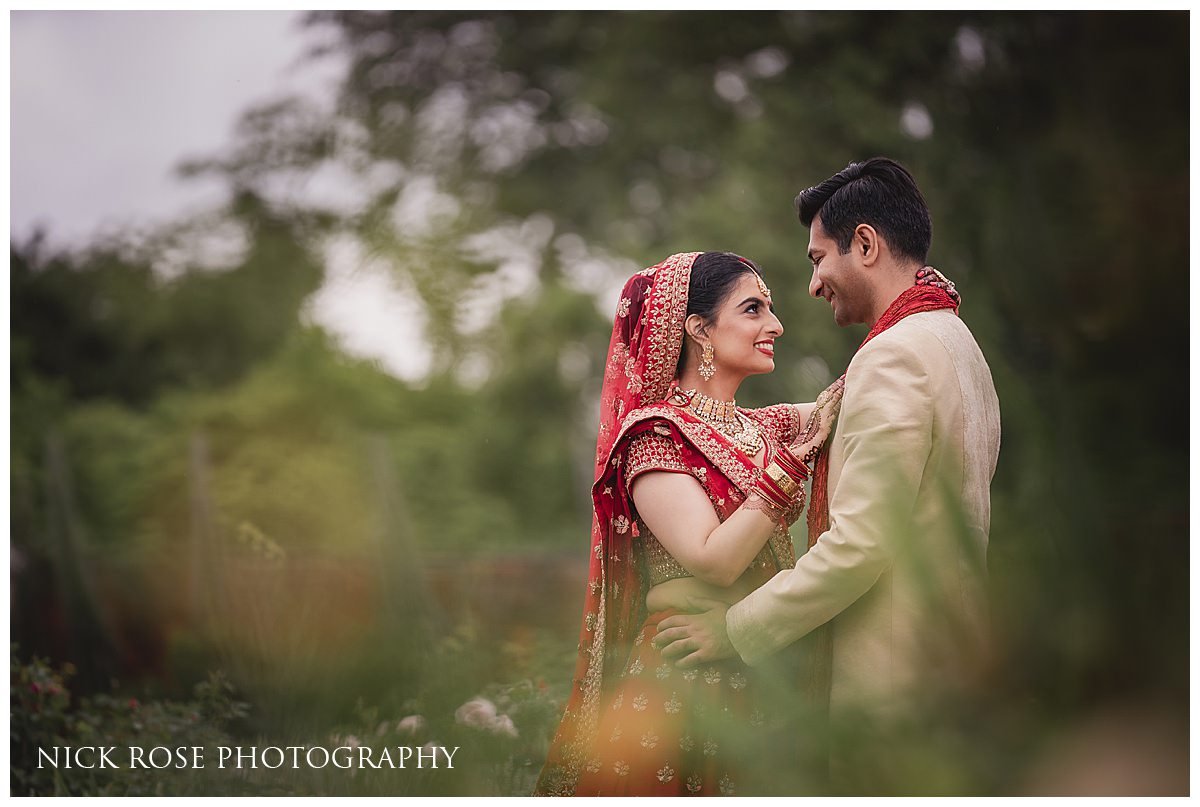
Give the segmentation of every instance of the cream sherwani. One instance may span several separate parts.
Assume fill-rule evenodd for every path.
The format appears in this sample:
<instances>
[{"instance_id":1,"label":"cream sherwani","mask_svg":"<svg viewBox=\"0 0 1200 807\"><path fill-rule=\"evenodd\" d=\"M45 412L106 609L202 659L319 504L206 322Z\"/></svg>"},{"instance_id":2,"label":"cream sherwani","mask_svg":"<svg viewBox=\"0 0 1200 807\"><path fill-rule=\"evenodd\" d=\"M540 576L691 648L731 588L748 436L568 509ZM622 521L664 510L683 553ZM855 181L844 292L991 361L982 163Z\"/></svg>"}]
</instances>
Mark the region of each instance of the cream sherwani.
<instances>
[{"instance_id":1,"label":"cream sherwani","mask_svg":"<svg viewBox=\"0 0 1200 807\"><path fill-rule=\"evenodd\" d=\"M954 677L956 668L981 651L986 631L986 554L990 515L989 485L996 466L1000 441L999 406L988 365L968 328L952 311L946 310L909 315L861 348L850 363L840 417L829 450L830 527L792 569L783 571L729 610L726 624L734 648L752 666L828 621L832 631L831 718L849 707L884 713L902 710L915 694L914 685Z\"/></svg>"}]
</instances>

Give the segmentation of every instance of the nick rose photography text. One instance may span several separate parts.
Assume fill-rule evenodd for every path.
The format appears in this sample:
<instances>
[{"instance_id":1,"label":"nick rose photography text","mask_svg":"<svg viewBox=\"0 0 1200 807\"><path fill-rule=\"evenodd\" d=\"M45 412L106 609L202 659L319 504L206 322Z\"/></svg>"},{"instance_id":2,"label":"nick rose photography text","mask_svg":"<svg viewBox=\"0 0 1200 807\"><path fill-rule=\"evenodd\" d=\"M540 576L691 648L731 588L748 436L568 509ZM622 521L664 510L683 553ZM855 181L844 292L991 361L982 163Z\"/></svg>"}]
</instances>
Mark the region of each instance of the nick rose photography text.
<instances>
[{"instance_id":1,"label":"nick rose photography text","mask_svg":"<svg viewBox=\"0 0 1200 807\"><path fill-rule=\"evenodd\" d=\"M331 766L336 768L453 769L458 746L452 749L430 744L423 746L395 746L376 749L363 745L328 748L321 746L231 746L216 747L218 768L245 769L288 767L292 769L303 767L319 769ZM122 750L117 746L55 746L49 749L38 748L38 768L97 768L194 769L207 767L204 746L155 747L127 746Z\"/></svg>"}]
</instances>

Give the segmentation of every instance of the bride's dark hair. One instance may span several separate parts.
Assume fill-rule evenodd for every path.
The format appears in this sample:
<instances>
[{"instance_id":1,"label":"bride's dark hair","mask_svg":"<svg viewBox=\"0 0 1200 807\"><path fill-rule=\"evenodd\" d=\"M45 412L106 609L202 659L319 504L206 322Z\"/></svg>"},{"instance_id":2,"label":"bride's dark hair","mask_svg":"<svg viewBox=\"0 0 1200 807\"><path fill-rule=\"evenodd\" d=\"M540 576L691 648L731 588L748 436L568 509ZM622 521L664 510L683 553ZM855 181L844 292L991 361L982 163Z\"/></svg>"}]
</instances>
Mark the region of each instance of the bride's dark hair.
<instances>
[{"instance_id":1,"label":"bride's dark hair","mask_svg":"<svg viewBox=\"0 0 1200 807\"><path fill-rule=\"evenodd\" d=\"M752 272L761 276L761 272L755 264L748 259L730 252L705 252L696 258L691 269L688 293L688 304L685 317L695 314L700 316L706 323L712 323L720 306L731 292L741 276ZM677 377L683 372L690 347L685 335L676 370Z\"/></svg>"}]
</instances>

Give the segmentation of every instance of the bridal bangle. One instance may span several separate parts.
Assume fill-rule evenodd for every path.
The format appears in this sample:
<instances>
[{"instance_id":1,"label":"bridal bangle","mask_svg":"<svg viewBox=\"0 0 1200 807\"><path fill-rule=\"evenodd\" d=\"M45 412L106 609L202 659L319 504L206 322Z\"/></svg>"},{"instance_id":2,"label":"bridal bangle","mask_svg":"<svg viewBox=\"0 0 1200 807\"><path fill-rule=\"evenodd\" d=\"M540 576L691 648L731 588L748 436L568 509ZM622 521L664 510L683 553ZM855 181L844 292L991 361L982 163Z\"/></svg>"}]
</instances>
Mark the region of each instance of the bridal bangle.
<instances>
[{"instance_id":1,"label":"bridal bangle","mask_svg":"<svg viewBox=\"0 0 1200 807\"><path fill-rule=\"evenodd\" d=\"M773 456L773 464L777 465L790 477L798 483L808 479L810 475L807 465L795 457L786 446Z\"/></svg>"},{"instance_id":2,"label":"bridal bangle","mask_svg":"<svg viewBox=\"0 0 1200 807\"><path fill-rule=\"evenodd\" d=\"M799 488L799 483L787 473L777 463L773 463L764 469L764 476L770 479L787 498L791 499Z\"/></svg>"},{"instance_id":3,"label":"bridal bangle","mask_svg":"<svg viewBox=\"0 0 1200 807\"><path fill-rule=\"evenodd\" d=\"M765 468L754 490L766 503L772 516L780 520L804 497L803 482L809 478L809 469L785 448L774 454Z\"/></svg>"}]
</instances>

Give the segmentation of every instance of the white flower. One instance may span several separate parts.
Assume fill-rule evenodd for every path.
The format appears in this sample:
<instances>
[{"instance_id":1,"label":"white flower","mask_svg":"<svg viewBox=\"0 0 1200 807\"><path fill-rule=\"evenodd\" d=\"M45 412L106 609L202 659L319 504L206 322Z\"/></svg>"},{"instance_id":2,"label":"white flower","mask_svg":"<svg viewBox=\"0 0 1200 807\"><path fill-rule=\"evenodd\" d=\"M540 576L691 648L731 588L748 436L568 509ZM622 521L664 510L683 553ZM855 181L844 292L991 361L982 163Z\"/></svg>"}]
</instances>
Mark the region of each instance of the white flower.
<instances>
[{"instance_id":1,"label":"white flower","mask_svg":"<svg viewBox=\"0 0 1200 807\"><path fill-rule=\"evenodd\" d=\"M518 732L509 715L498 714L495 704L491 701L482 697L476 697L465 703L455 711L455 721L461 725L487 731L499 735L514 737L518 736ZM421 721L420 726L424 725L423 719L418 716L412 716Z\"/></svg>"},{"instance_id":2,"label":"white flower","mask_svg":"<svg viewBox=\"0 0 1200 807\"><path fill-rule=\"evenodd\" d=\"M461 725L483 729L487 729L497 716L496 706L489 700L479 696L468 701L458 708L455 713L455 721Z\"/></svg>"},{"instance_id":3,"label":"white flower","mask_svg":"<svg viewBox=\"0 0 1200 807\"><path fill-rule=\"evenodd\" d=\"M420 715L408 715L396 723L396 730L398 733L414 735L424 730L427 724L425 718Z\"/></svg>"},{"instance_id":4,"label":"white flower","mask_svg":"<svg viewBox=\"0 0 1200 807\"><path fill-rule=\"evenodd\" d=\"M508 736L514 738L518 737L518 731L510 717L507 715L499 715L492 720L488 727L489 730L495 734Z\"/></svg>"},{"instance_id":5,"label":"white flower","mask_svg":"<svg viewBox=\"0 0 1200 807\"><path fill-rule=\"evenodd\" d=\"M359 748L360 742L356 736L350 735L345 738L345 744L352 749Z\"/></svg>"}]
</instances>

